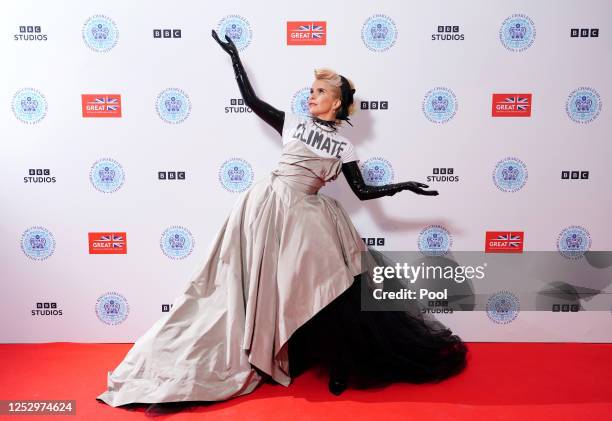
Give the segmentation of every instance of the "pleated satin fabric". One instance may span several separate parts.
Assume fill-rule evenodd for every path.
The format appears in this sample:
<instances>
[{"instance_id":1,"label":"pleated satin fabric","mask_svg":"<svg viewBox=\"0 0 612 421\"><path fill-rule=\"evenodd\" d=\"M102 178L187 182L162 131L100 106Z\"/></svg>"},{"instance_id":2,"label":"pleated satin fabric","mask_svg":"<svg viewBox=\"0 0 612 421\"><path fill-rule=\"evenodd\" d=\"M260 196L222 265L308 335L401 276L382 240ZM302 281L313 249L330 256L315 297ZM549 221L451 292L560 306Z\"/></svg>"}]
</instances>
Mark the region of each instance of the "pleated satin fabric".
<instances>
[{"instance_id":1,"label":"pleated satin fabric","mask_svg":"<svg viewBox=\"0 0 612 421\"><path fill-rule=\"evenodd\" d=\"M159 319L138 339L118 366L108 374L106 391L96 398L112 406L134 403L155 403L185 401L219 401L250 393L267 377L285 386L290 385L288 342L294 332L351 286L355 276L361 273L361 252L367 249L345 210L334 198L318 193L322 186L338 177L342 164L341 159L320 156L296 139L284 145L278 167L242 193L212 242L208 254L174 302L171 311Z\"/></svg>"}]
</instances>

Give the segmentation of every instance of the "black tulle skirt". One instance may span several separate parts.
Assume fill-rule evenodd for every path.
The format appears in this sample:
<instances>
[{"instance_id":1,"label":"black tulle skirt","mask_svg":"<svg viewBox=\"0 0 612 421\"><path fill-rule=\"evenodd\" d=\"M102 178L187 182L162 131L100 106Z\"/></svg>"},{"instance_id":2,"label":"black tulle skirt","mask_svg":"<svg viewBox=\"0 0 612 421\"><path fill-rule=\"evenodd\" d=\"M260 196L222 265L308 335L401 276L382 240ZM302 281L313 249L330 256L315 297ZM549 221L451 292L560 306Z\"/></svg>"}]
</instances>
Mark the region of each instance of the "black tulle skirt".
<instances>
[{"instance_id":1,"label":"black tulle skirt","mask_svg":"<svg viewBox=\"0 0 612 421\"><path fill-rule=\"evenodd\" d=\"M366 388L397 382L423 383L437 382L459 373L466 367L468 348L462 339L432 316L424 317L418 304L413 304L411 309L403 311L362 311L362 301L370 298L370 285L363 274L355 277L352 286L298 329L289 340L289 356L290 376L296 377L314 365L322 365L330 369L339 366L348 374L349 387ZM397 289L403 286L385 279L385 289ZM382 254L375 252L376 259L380 261Z\"/></svg>"}]
</instances>

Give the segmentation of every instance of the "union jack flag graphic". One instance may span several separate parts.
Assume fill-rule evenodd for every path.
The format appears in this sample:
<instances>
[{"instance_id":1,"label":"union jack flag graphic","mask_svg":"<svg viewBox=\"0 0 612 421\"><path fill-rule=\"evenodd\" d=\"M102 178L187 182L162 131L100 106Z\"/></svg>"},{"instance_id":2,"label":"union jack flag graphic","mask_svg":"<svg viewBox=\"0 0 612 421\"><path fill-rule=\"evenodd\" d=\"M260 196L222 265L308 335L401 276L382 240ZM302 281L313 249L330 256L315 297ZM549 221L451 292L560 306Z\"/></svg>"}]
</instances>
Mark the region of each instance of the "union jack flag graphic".
<instances>
[{"instance_id":1,"label":"union jack flag graphic","mask_svg":"<svg viewBox=\"0 0 612 421\"><path fill-rule=\"evenodd\" d=\"M503 102L507 104L516 104L516 109L520 111L525 111L528 109L529 105L529 98L525 97L517 96L514 96L510 97L505 97L504 101Z\"/></svg>"},{"instance_id":2,"label":"union jack flag graphic","mask_svg":"<svg viewBox=\"0 0 612 421\"><path fill-rule=\"evenodd\" d=\"M112 248L123 248L125 245L124 237L120 235L112 234L110 235L102 235L98 241L110 242Z\"/></svg>"},{"instance_id":3,"label":"union jack flag graphic","mask_svg":"<svg viewBox=\"0 0 612 421\"><path fill-rule=\"evenodd\" d=\"M506 234L499 234L496 236L496 240L501 241L505 241L508 247L517 248L515 247L520 247L522 243L521 236L517 234L513 234L510 233Z\"/></svg>"},{"instance_id":4,"label":"union jack flag graphic","mask_svg":"<svg viewBox=\"0 0 612 421\"><path fill-rule=\"evenodd\" d=\"M89 104L98 105L106 105L106 109L110 111L115 111L118 109L119 103L117 98L107 97L109 96L105 96L103 97L96 97L94 101L90 101Z\"/></svg>"},{"instance_id":5,"label":"union jack flag graphic","mask_svg":"<svg viewBox=\"0 0 612 421\"><path fill-rule=\"evenodd\" d=\"M310 32L310 38L315 39L321 39L324 35L324 27L321 25L316 24L312 23L313 24L300 25L294 30L301 32Z\"/></svg>"}]
</instances>

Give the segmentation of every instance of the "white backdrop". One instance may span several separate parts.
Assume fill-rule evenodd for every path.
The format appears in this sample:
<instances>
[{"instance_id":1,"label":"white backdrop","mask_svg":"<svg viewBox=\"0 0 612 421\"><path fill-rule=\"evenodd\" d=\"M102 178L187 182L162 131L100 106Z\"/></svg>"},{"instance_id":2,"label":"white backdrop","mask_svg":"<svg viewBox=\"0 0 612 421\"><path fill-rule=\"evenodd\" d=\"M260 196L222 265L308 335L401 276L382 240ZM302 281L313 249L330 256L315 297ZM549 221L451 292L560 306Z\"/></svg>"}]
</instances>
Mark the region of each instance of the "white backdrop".
<instances>
[{"instance_id":1,"label":"white backdrop","mask_svg":"<svg viewBox=\"0 0 612 421\"><path fill-rule=\"evenodd\" d=\"M384 0L375 2L325 1L296 2L270 1L199 2L113 1L100 2L10 1L0 16L0 47L4 64L0 72L1 247L0 342L132 342L162 314L162 305L171 303L205 257L210 244L240 193L230 191L219 180L219 169L228 159L239 158L251 165L254 180L267 176L277 165L281 144L278 134L252 113L226 113L231 101L240 97L229 58L209 34L224 18L236 14L248 22L252 37L240 54L258 95L279 109L290 110L294 94L312 83L314 67L330 67L354 80L358 101L388 101L388 110L358 110L344 134L355 144L360 161L379 156L391 164L395 181L424 181L441 194L432 198L407 192L363 203L354 196L342 176L320 191L340 200L364 238L384 238L383 250L416 250L420 231L431 225L442 225L452 236L452 251L483 250L486 231L523 231L525 251L557 250L557 237L566 227L581 226L590 234L591 250L610 250L612 239L608 218L612 210L612 182L608 171L612 125L608 106L612 93L611 27L612 4L605 1L543 1L408 2ZM609 311L523 312L510 324L495 323L483 312L460 312L437 316L467 341L612 341L612 315ZM504 20L518 13L532 20L536 35L525 51L512 51L499 40ZM438 86L453 91L458 102L453 118L441 125L427 119L422 109L425 94ZM192 109L181 124L168 124L156 112L156 97L167 88L178 88L188 95ZM82 34L85 23L96 14L114 20L118 34L116 45L101 53L89 47ZM287 21L326 21L326 46L287 46ZM500 190L491 179L497 161L517 156L529 172L526 183L514 193ZM384 51L372 51L360 34L369 17L382 14L392 20L396 34L394 44ZM582 86L599 94L600 113L588 123L575 122L565 110L569 94ZM93 164L104 157L119 162L126 178L119 189L109 194L97 190L89 179ZM81 101L81 94L121 94L121 118L83 118ZM491 117L492 94L532 94L531 117ZM11 109L16 93L32 87L45 97L46 114L33 125ZM186 228L193 237L193 251L182 259L169 258L159 245L163 232L172 225ZM127 254L90 254L88 236L92 232L127 233ZM31 227L42 227L52 235L54 250L47 258L32 258L22 248L22 237ZM101 316L103 299L111 292L121 295L120 323ZM439 26L456 26L464 40L431 40ZM457 182L427 181L434 168L453 168ZM54 182L24 182L31 169L48 169ZM181 29L181 38L153 38L153 29ZM158 171L185 171L185 180L158 180ZM562 180L561 171L589 171L589 179ZM572 28L598 29L598 36L570 37ZM597 299L611 301L609 282ZM34 34L34 40L22 40L20 35Z\"/></svg>"}]
</instances>

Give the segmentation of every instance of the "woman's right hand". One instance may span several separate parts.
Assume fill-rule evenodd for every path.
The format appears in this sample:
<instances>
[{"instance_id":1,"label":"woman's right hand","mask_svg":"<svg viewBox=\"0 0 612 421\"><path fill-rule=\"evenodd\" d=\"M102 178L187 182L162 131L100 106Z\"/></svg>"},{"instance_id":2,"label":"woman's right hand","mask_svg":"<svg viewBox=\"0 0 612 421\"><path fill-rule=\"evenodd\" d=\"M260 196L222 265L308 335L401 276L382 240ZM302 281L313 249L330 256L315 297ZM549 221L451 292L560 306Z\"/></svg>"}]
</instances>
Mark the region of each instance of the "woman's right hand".
<instances>
[{"instance_id":1,"label":"woman's right hand","mask_svg":"<svg viewBox=\"0 0 612 421\"><path fill-rule=\"evenodd\" d=\"M220 40L216 32L213 28L212 32L212 36L217 42L232 58L237 57L238 57L238 50L234 43L231 39L226 33L225 38L228 42L224 42Z\"/></svg>"}]
</instances>

